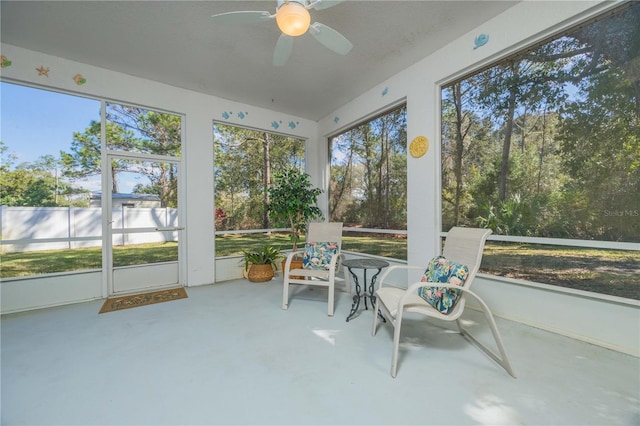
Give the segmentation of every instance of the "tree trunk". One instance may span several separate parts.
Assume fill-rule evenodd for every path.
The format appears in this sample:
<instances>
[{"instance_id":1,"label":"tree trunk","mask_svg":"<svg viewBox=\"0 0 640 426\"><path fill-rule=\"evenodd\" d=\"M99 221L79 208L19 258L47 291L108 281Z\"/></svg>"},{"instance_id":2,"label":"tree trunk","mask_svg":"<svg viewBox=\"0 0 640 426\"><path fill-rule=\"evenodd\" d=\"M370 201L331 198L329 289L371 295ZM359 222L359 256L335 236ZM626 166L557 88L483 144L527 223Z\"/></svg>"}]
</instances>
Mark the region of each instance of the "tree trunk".
<instances>
[{"instance_id":1,"label":"tree trunk","mask_svg":"<svg viewBox=\"0 0 640 426\"><path fill-rule=\"evenodd\" d=\"M352 188L352 171L354 150L353 147L353 142L349 148L349 153L343 174L342 182L335 186L335 191L332 192L332 196L333 202L330 208L330 218L336 217L335 216L336 211L340 212L339 206L340 208L343 203L343 196L346 190L350 195Z\"/></svg>"},{"instance_id":2,"label":"tree trunk","mask_svg":"<svg viewBox=\"0 0 640 426\"><path fill-rule=\"evenodd\" d=\"M385 149L384 153L385 157L385 184L384 213L384 227L389 230L390 226L390 194L391 190L390 185L390 142L388 132L385 131L385 135L383 140L385 145Z\"/></svg>"},{"instance_id":3,"label":"tree trunk","mask_svg":"<svg viewBox=\"0 0 640 426\"><path fill-rule=\"evenodd\" d=\"M112 185L112 194L118 193L117 175L117 171L115 165L113 164L111 165Z\"/></svg>"},{"instance_id":4,"label":"tree trunk","mask_svg":"<svg viewBox=\"0 0 640 426\"><path fill-rule=\"evenodd\" d=\"M455 142L454 163L453 167L456 181L455 187L454 206L455 224L459 226L460 218L460 202L462 194L462 185L463 181L462 168L464 141L462 126L463 122L462 99L460 82L452 87L453 99L456 113L455 130Z\"/></svg>"},{"instance_id":5,"label":"tree trunk","mask_svg":"<svg viewBox=\"0 0 640 426\"><path fill-rule=\"evenodd\" d=\"M508 109L506 117L505 127L505 131L501 162L501 166L499 180L499 200L503 202L506 198L508 174L509 172L509 158L511 142L512 138L517 94L517 86L514 84L509 87ZM518 64L513 64L512 69L514 76L514 81L518 81Z\"/></svg>"},{"instance_id":6,"label":"tree trunk","mask_svg":"<svg viewBox=\"0 0 640 426\"><path fill-rule=\"evenodd\" d=\"M547 107L545 103L545 107L543 113L542 133L541 138L541 146L539 151L538 172L536 187L536 194L540 194L541 190L542 174L543 166L543 162L545 154L546 133L547 129Z\"/></svg>"},{"instance_id":7,"label":"tree trunk","mask_svg":"<svg viewBox=\"0 0 640 426\"><path fill-rule=\"evenodd\" d=\"M263 163L264 167L263 180L263 186L264 190L263 197L264 204L263 221L263 229L270 229L270 221L268 207L270 202L268 189L269 189L271 182L271 175L270 152L270 146L271 142L269 133L265 132L263 134Z\"/></svg>"},{"instance_id":8,"label":"tree trunk","mask_svg":"<svg viewBox=\"0 0 640 426\"><path fill-rule=\"evenodd\" d=\"M369 141L368 132L363 137L364 141L365 151L365 189L367 208L367 227L371 226L373 219L373 207L374 199L373 188L372 163L371 159L372 155L370 146L369 145Z\"/></svg>"}]
</instances>

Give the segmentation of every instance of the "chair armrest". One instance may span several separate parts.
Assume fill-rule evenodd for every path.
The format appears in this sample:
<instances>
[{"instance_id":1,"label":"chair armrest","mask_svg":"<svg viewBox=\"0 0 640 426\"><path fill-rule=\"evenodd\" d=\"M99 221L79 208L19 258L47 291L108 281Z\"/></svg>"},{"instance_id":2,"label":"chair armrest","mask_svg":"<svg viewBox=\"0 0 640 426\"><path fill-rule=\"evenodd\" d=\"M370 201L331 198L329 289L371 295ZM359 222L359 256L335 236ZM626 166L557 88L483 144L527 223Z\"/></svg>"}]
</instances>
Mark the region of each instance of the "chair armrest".
<instances>
[{"instance_id":1,"label":"chair armrest","mask_svg":"<svg viewBox=\"0 0 640 426\"><path fill-rule=\"evenodd\" d=\"M332 255L332 263L334 257L337 258L337 261L335 265L335 269L338 270L340 269L345 258L345 255L341 253L337 253L334 255Z\"/></svg>"},{"instance_id":2,"label":"chair armrest","mask_svg":"<svg viewBox=\"0 0 640 426\"><path fill-rule=\"evenodd\" d=\"M410 285L405 293L398 302L398 308L400 313L402 308L405 303L407 298L411 295L417 293L418 288L425 287L431 287L442 288L455 289L470 295L482 306L487 310L489 310L488 306L484 302L479 296L466 287L453 284L444 283L424 282L418 282Z\"/></svg>"},{"instance_id":3,"label":"chair armrest","mask_svg":"<svg viewBox=\"0 0 640 426\"><path fill-rule=\"evenodd\" d=\"M389 274L395 270L401 269L404 270L424 270L424 268L419 266L403 265L394 265L387 268L386 269L382 274L378 280L377 279L376 291L381 288L382 288L383 284L384 281Z\"/></svg>"},{"instance_id":4,"label":"chair armrest","mask_svg":"<svg viewBox=\"0 0 640 426\"><path fill-rule=\"evenodd\" d=\"M329 269L329 279L332 280L334 279L340 265L344 256L342 253L338 253L331 255L331 259Z\"/></svg>"},{"instance_id":5,"label":"chair armrest","mask_svg":"<svg viewBox=\"0 0 640 426\"><path fill-rule=\"evenodd\" d=\"M297 251L293 251L287 255L283 272L286 271L290 270L290 266L293 259L295 255L296 255L303 252L299 250L295 250Z\"/></svg>"}]
</instances>

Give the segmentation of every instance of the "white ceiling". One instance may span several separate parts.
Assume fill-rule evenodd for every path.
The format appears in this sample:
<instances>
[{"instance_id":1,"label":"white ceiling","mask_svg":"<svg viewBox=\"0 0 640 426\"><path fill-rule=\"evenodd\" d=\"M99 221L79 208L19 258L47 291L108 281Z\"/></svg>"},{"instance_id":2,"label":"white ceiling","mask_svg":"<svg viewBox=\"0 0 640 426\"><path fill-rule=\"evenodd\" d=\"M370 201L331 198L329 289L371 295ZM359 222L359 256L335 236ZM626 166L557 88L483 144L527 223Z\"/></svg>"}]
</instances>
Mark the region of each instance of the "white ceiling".
<instances>
[{"instance_id":1,"label":"white ceiling","mask_svg":"<svg viewBox=\"0 0 640 426\"><path fill-rule=\"evenodd\" d=\"M319 120L349 101L452 40L468 32L516 3L511 1L348 1L324 10L311 10L312 22L319 21L339 31L355 45L345 57L330 51L307 34L295 39L292 56L284 67L273 67L272 62L273 49L280 34L275 21L233 26L217 26L211 23L211 14L240 10L253 10L275 12L276 0L259 1L1 1L1 42L84 63L314 120Z\"/></svg>"}]
</instances>

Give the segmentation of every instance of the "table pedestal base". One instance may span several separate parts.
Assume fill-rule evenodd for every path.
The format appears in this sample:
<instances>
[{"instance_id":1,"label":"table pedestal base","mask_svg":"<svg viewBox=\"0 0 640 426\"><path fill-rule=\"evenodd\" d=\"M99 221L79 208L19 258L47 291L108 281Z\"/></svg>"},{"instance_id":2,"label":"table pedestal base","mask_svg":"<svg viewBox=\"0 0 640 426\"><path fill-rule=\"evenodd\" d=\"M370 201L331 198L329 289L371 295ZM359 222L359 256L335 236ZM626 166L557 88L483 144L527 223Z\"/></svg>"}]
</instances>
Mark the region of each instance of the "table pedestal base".
<instances>
[{"instance_id":1,"label":"table pedestal base","mask_svg":"<svg viewBox=\"0 0 640 426\"><path fill-rule=\"evenodd\" d=\"M368 306L367 299L369 299L372 309L375 309L376 296L374 294L374 287L378 276L384 267L388 266L388 262L380 260L364 259L357 259L355 260L348 260L342 263L348 270L354 280L356 293L353 297L352 307L349 314L346 319L347 322L354 317L359 310L361 299L364 299L365 310L368 310ZM363 269L363 277L364 285L361 287L358 276L354 273L353 269ZM372 276L367 288L367 269L377 269L377 272ZM386 322L386 320L380 315L381 319Z\"/></svg>"}]
</instances>

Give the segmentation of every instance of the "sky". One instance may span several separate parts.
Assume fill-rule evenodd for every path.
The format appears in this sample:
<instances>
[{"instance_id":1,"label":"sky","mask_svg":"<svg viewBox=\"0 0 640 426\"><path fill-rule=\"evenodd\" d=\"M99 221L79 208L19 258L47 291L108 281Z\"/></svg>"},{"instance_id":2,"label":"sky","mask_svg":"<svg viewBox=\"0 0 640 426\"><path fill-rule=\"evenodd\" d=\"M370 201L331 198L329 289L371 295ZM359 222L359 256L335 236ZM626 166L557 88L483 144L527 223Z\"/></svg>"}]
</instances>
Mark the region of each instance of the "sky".
<instances>
[{"instance_id":1,"label":"sky","mask_svg":"<svg viewBox=\"0 0 640 426\"><path fill-rule=\"evenodd\" d=\"M2 82L0 86L1 128L0 133L1 139L10 151L18 156L17 163L24 162L32 162L42 155L50 154L58 157L60 150L70 151L73 132L83 132L88 126L92 120L100 121L100 101L48 91Z\"/></svg>"},{"instance_id":2,"label":"sky","mask_svg":"<svg viewBox=\"0 0 640 426\"><path fill-rule=\"evenodd\" d=\"M70 152L74 132L84 132L91 122L100 120L100 101L76 96L1 82L0 87L0 140L8 147L8 152L17 155L14 165L26 162L33 162L43 155L50 155L60 158L60 150ZM92 191L100 191L100 176L95 176L78 184L83 187ZM121 176L119 192L130 192L137 181L128 180Z\"/></svg>"}]
</instances>

